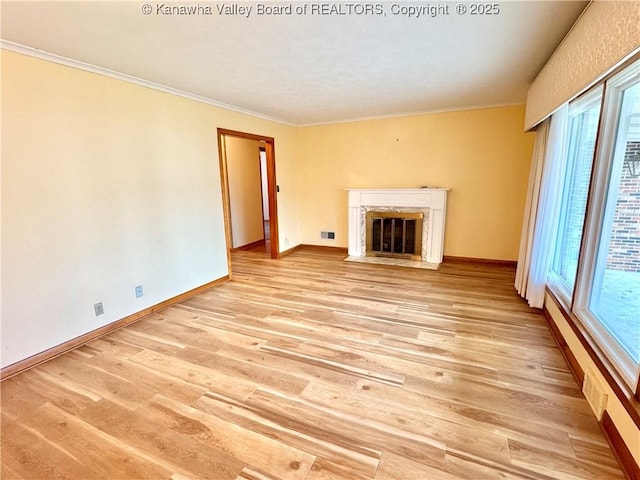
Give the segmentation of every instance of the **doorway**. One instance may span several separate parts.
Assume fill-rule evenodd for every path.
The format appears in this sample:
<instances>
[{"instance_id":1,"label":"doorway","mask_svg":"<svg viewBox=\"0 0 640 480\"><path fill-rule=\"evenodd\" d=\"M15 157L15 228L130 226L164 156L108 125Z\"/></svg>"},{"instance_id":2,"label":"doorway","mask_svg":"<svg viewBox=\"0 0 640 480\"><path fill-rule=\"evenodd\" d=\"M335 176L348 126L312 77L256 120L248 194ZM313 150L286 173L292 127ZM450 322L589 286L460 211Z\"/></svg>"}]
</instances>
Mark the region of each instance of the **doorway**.
<instances>
[{"instance_id":1,"label":"doorway","mask_svg":"<svg viewBox=\"0 0 640 480\"><path fill-rule=\"evenodd\" d=\"M229 163L227 145L241 139L259 142L259 146L256 150L255 161L261 177L260 182L262 196L258 213L254 210L253 214L259 215L263 234L262 238L267 247L266 252L272 258L279 258L278 226L277 209L277 187L275 175L275 143L273 138L254 134L224 129L217 129L224 215L228 262L231 268L231 252L234 247L231 194L229 179ZM262 163L265 168L260 168ZM235 177L233 181L239 181Z\"/></svg>"},{"instance_id":2,"label":"doorway","mask_svg":"<svg viewBox=\"0 0 640 480\"><path fill-rule=\"evenodd\" d=\"M259 168L261 187L262 199L262 227L265 244L265 248L267 252L270 252L270 221L268 187L268 175L267 168L266 149L262 144L259 148Z\"/></svg>"}]
</instances>

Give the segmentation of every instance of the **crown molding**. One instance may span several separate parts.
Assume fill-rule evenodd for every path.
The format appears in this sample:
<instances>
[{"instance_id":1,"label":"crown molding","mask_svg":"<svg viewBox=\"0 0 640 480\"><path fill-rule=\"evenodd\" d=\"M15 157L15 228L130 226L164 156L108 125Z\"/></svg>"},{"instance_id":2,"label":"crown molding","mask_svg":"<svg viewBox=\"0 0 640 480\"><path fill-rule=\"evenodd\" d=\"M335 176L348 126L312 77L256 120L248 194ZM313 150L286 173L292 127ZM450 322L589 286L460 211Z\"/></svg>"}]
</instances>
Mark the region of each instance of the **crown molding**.
<instances>
[{"instance_id":1,"label":"crown molding","mask_svg":"<svg viewBox=\"0 0 640 480\"><path fill-rule=\"evenodd\" d=\"M297 127L301 128L388 119L443 113L506 107L524 105L525 101L519 102L462 106L446 109L441 109L407 112L400 112L378 115L339 119L331 121L307 123L295 123L218 101L205 97L108 69L87 63L72 59L6 40L0 39L0 49L7 50L65 66L131 83L172 95L181 97L205 104L242 114L292 127Z\"/></svg>"},{"instance_id":2,"label":"crown molding","mask_svg":"<svg viewBox=\"0 0 640 480\"><path fill-rule=\"evenodd\" d=\"M418 116L434 114L449 113L487 109L512 107L525 105L525 101L512 102L489 104L472 105L456 107L445 109L424 110L409 112L401 112L370 116L357 117L331 121L302 124L296 125L301 128L334 125L339 124L361 122Z\"/></svg>"},{"instance_id":3,"label":"crown molding","mask_svg":"<svg viewBox=\"0 0 640 480\"><path fill-rule=\"evenodd\" d=\"M155 90L172 95L181 97L205 104L242 114L270 121L289 126L296 127L297 125L287 121L221 102L205 97L139 78L101 67L54 54L41 50L6 40L0 39L0 49L3 49L58 64L88 72L112 78Z\"/></svg>"}]
</instances>

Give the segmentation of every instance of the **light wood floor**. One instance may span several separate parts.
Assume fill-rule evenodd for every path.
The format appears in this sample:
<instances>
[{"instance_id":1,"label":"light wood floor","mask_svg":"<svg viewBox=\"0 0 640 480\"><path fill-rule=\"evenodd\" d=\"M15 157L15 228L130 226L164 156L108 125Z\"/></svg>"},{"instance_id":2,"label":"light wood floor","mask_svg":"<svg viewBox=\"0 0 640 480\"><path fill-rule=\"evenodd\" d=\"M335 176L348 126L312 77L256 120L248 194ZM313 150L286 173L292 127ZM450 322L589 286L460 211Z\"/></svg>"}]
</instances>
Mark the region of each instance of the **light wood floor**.
<instances>
[{"instance_id":1,"label":"light wood floor","mask_svg":"<svg viewBox=\"0 0 640 480\"><path fill-rule=\"evenodd\" d=\"M456 264L444 265L439 272L344 263L340 254L303 250L277 261L251 251L234 254L234 280L2 383L2 479L18 478L131 479L378 479L623 479L597 423L553 341L541 315L529 309L513 292L513 268Z\"/></svg>"}]
</instances>

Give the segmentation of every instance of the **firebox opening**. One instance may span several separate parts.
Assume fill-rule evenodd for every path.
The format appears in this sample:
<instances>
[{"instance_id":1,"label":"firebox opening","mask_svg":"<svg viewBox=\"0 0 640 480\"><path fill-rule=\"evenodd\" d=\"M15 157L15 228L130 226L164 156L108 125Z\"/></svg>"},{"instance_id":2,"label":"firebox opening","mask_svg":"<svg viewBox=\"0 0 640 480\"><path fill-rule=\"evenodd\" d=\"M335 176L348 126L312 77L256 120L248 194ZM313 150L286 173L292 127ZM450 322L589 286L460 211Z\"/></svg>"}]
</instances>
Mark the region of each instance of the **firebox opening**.
<instances>
[{"instance_id":1,"label":"firebox opening","mask_svg":"<svg viewBox=\"0 0 640 480\"><path fill-rule=\"evenodd\" d=\"M366 256L381 256L407 258L418 261L422 260L422 243L423 213L403 212L383 212L369 211L366 215Z\"/></svg>"}]
</instances>

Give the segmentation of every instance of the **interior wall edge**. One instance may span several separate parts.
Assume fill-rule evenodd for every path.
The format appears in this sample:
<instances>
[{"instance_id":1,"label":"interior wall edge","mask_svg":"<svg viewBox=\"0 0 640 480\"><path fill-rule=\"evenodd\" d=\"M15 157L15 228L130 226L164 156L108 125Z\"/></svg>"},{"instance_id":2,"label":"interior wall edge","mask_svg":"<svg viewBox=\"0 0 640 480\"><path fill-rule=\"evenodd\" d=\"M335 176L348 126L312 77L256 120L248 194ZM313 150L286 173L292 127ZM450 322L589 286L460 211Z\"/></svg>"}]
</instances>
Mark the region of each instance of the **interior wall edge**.
<instances>
[{"instance_id":1,"label":"interior wall edge","mask_svg":"<svg viewBox=\"0 0 640 480\"><path fill-rule=\"evenodd\" d=\"M210 290L216 286L229 281L229 276L227 275L195 288L147 308L77 337L69 340L61 344L0 369L0 381L3 381L29 369L53 359L90 342L105 336L110 333L141 320L151 315L206 291Z\"/></svg>"}]
</instances>

